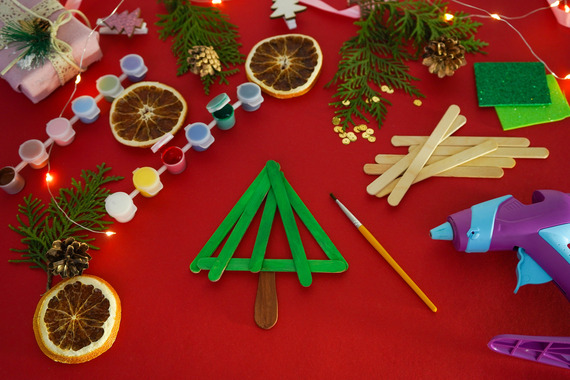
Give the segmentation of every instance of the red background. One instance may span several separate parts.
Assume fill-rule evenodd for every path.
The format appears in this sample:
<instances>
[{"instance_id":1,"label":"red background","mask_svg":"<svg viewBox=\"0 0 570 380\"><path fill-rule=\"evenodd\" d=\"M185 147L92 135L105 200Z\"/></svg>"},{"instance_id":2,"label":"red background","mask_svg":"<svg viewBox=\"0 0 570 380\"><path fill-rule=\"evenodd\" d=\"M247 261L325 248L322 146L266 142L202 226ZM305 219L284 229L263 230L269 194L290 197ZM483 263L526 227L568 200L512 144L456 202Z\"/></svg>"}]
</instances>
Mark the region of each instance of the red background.
<instances>
[{"instance_id":1,"label":"red background","mask_svg":"<svg viewBox=\"0 0 570 380\"><path fill-rule=\"evenodd\" d=\"M477 106L473 62L536 61L519 37L505 23L484 19L477 37L490 43L485 55L468 55L468 65L449 78L439 79L418 62L410 62L411 72L422 80L416 83L426 96L421 107L414 106L410 98L400 93L388 96L393 104L374 144L361 139L348 146L343 145L331 126L333 88L323 88L337 70L340 46L358 31L352 20L311 8L298 15L296 32L311 35L320 43L324 57L323 71L315 87L304 96L284 101L269 97L254 114L236 110L237 125L229 131L213 130L216 141L206 152L188 151L188 168L180 175L163 174L164 189L154 198L135 197L138 212L132 222L111 226L118 233L112 238L97 235L88 272L108 280L121 296L123 315L117 339L111 350L90 362L76 366L52 362L38 349L32 330L32 316L45 284L45 273L6 261L19 256L8 249L22 247L19 236L7 227L16 223L17 206L27 194L49 200L43 180L46 170L23 169L27 187L16 196L1 192L0 286L3 291L0 329L1 343L0 367L6 378L244 378L526 378L568 378L569 371L494 353L485 346L497 334L570 336L569 303L553 284L525 286L514 296L516 252L473 254L457 253L449 242L431 241L428 230L444 222L447 215L495 197L511 194L527 204L534 189L569 190L568 153L569 120L503 132L494 109ZM254 325L253 310L258 275L246 272L226 272L218 283L209 282L206 271L192 275L187 266L268 160L278 160L286 177L349 263L349 271L339 274L314 274L312 287L302 288L294 273L278 273L279 321L267 332ZM532 146L547 147L551 153L547 160L522 159L500 179L432 178L413 186L397 208L367 194L365 188L372 179L361 169L379 153L403 153L389 142L393 135L428 135L451 103L459 105L468 122L456 135L517 136L529 138ZM76 95L96 95L95 80L105 74L120 74L119 59L129 53L142 54L149 68L147 79L176 87L189 103L188 122L212 120L204 106L216 95L226 91L234 102L236 86L246 81L243 65L227 86L215 84L207 97L198 78L190 74L176 77L176 61L170 43L158 39L155 15L167 13L163 5L153 1L126 0L120 10L134 10L139 5L150 32L145 36L100 36L104 57L85 72ZM55 189L69 186L71 178L104 162L125 179L108 187L113 191L132 192L131 171L140 166L160 167L159 157L151 152L118 144L110 132L107 116L110 103L101 102L102 116L92 125L76 124L77 138L69 147L54 147L51 158ZM19 164L18 145L31 138L45 139L45 124L58 114L74 90L71 82L35 106L1 81L3 132L0 166ZM558 24L549 9L514 22L540 57L560 76L570 73L570 30ZM239 29L243 54L263 38L290 32L283 21L269 19L271 2L230 0L219 6ZM433 314L360 235L328 196L333 191L360 219L440 309ZM485 0L474 5L513 17L546 5L546 1ZM269 245L269 257L290 257L283 228L276 223ZM85 1L81 8L93 23L111 12L116 2ZM303 227L301 232L309 258L324 257ZM237 255L248 257L255 233L249 232ZM181 146L187 142L181 133L171 143ZM339 9L347 6L344 0L328 1ZM567 94L570 82L558 81ZM469 10L453 3L450 10ZM63 115L72 116L69 107Z\"/></svg>"}]
</instances>

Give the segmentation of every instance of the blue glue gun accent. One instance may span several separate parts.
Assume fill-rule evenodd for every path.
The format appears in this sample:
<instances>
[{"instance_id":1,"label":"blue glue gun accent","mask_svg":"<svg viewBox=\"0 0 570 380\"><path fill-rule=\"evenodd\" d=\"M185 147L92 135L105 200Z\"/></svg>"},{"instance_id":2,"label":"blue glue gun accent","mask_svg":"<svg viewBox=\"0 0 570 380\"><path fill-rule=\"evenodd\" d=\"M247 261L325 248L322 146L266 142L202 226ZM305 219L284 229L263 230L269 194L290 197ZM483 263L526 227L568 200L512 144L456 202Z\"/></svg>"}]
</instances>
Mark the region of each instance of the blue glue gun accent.
<instances>
[{"instance_id":1,"label":"blue glue gun accent","mask_svg":"<svg viewBox=\"0 0 570 380\"><path fill-rule=\"evenodd\" d=\"M517 279L517 284L514 293L517 293L520 287L529 284L542 284L551 281L552 277L545 272L536 262L536 261L527 254L523 248L517 248L517 255L519 259L519 262L516 269Z\"/></svg>"},{"instance_id":2,"label":"blue glue gun accent","mask_svg":"<svg viewBox=\"0 0 570 380\"><path fill-rule=\"evenodd\" d=\"M539 231L539 235L553 248L570 264L570 250L569 246L570 240L570 223L566 224L560 225L554 227L546 228Z\"/></svg>"},{"instance_id":3,"label":"blue glue gun accent","mask_svg":"<svg viewBox=\"0 0 570 380\"><path fill-rule=\"evenodd\" d=\"M472 218L471 221L471 227L467 233L468 240L465 252L487 252L489 249L498 208L503 202L512 197L511 195L507 195L478 204L471 207Z\"/></svg>"}]
</instances>

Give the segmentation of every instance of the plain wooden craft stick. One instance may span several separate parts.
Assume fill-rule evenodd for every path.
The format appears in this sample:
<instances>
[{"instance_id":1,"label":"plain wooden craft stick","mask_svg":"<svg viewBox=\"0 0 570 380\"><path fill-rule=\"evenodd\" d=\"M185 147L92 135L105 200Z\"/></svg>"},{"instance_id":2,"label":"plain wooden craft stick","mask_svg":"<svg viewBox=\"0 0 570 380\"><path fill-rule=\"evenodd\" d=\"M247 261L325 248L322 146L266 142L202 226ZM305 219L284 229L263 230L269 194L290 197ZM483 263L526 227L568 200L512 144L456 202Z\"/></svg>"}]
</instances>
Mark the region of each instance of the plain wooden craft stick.
<instances>
[{"instance_id":1,"label":"plain wooden craft stick","mask_svg":"<svg viewBox=\"0 0 570 380\"><path fill-rule=\"evenodd\" d=\"M504 174L503 168L496 166L469 166L472 161L475 161L479 159L475 159L466 163L445 171L436 175L438 177L456 177L479 178L501 178ZM363 168L364 173L370 175L380 175L390 166L383 164L365 164Z\"/></svg>"},{"instance_id":2,"label":"plain wooden craft stick","mask_svg":"<svg viewBox=\"0 0 570 380\"><path fill-rule=\"evenodd\" d=\"M432 133L423 145L402 177L396 184L393 190L388 197L388 203L393 206L398 205L429 158L433 153L440 142L450 135L448 132L451 128L455 119L459 116L460 108L456 105L451 105L447 110L442 118Z\"/></svg>"},{"instance_id":3,"label":"plain wooden craft stick","mask_svg":"<svg viewBox=\"0 0 570 380\"><path fill-rule=\"evenodd\" d=\"M368 194L373 195L377 194L380 190L399 176L405 171L416 156L418 152L411 152L400 160L384 173L368 185L366 191L367 189ZM452 134L463 126L466 122L466 118L462 115L458 115L454 121L450 129L446 135L446 137Z\"/></svg>"},{"instance_id":4,"label":"plain wooden craft stick","mask_svg":"<svg viewBox=\"0 0 570 380\"><path fill-rule=\"evenodd\" d=\"M438 146L445 146L449 145L458 146L475 146L487 140L491 140L496 141L499 147L526 147L530 146L530 139L519 137L491 137L469 136L450 136L441 142ZM427 136L393 136L391 140L393 146L402 146L421 145L427 140Z\"/></svg>"},{"instance_id":5,"label":"plain wooden craft stick","mask_svg":"<svg viewBox=\"0 0 570 380\"><path fill-rule=\"evenodd\" d=\"M532 158L543 159L548 157L549 153L548 149L543 147L499 147L498 149L488 155L488 157L500 157L523 158ZM441 146L434 151L434 155L452 155L464 149L464 147L450 146ZM418 146L413 146L408 149L414 151Z\"/></svg>"},{"instance_id":6,"label":"plain wooden craft stick","mask_svg":"<svg viewBox=\"0 0 570 380\"><path fill-rule=\"evenodd\" d=\"M474 147L466 149L456 155L450 156L433 164L423 167L413 181L413 183L416 183L458 166L464 163L486 154L498 148L497 143L491 140L489 140ZM394 181L379 192L376 196L380 197L386 195L395 190L399 182Z\"/></svg>"},{"instance_id":7,"label":"plain wooden craft stick","mask_svg":"<svg viewBox=\"0 0 570 380\"><path fill-rule=\"evenodd\" d=\"M515 166L516 162L514 158L508 157L488 157L487 155L470 161L464 165L473 166L494 166L504 168L511 168ZM385 165L387 168L399 161L404 155L380 154L375 157L376 164ZM449 156L432 155L426 164L431 164ZM366 164L369 165L374 165L372 164ZM377 174L384 173L382 172Z\"/></svg>"}]
</instances>

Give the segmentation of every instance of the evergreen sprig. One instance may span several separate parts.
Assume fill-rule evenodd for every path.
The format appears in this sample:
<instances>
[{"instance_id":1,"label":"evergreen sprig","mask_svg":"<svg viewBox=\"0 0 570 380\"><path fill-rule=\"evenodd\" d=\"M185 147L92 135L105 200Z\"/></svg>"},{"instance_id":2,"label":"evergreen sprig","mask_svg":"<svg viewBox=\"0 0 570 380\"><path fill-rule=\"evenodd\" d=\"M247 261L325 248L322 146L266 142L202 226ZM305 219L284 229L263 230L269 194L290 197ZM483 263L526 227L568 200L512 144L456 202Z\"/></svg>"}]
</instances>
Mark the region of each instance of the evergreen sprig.
<instances>
[{"instance_id":1,"label":"evergreen sprig","mask_svg":"<svg viewBox=\"0 0 570 380\"><path fill-rule=\"evenodd\" d=\"M194 5L187 0L158 0L166 5L168 14L157 16L159 20L155 23L159 28L159 38L163 40L173 37L172 51L177 58L178 68L177 75L181 75L189 71L190 67L188 62L189 50L196 46L212 46L218 55L223 69L211 75L207 75L201 78L204 88L204 92L208 95L211 85L219 78L218 84L229 84L227 77L237 73L240 69L233 67L244 62L244 56L238 50L241 45L237 41L238 35L236 26L228 21L228 17L215 7Z\"/></svg>"},{"instance_id":2,"label":"evergreen sprig","mask_svg":"<svg viewBox=\"0 0 570 380\"><path fill-rule=\"evenodd\" d=\"M335 116L340 117L342 126L345 131L349 126L358 123L358 119L369 122L368 116L374 117L380 127L387 115L387 106L392 104L378 90L383 86L400 90L413 97L425 97L412 82L419 79L410 74L406 62L420 57L424 46L430 41L443 36L457 38L464 47L467 53L479 53L488 44L473 37L481 23L471 21L466 13L457 12L453 22L445 22L442 17L447 11L447 3L441 0L429 2L418 0L386 1L380 0L363 0L361 6L370 8L370 13L366 18L354 22L358 29L357 35L345 42L340 50L341 58L339 62L338 69L333 78L326 86L336 85L336 92L333 97L339 99L329 104L335 107Z\"/></svg>"},{"instance_id":3,"label":"evergreen sprig","mask_svg":"<svg viewBox=\"0 0 570 380\"><path fill-rule=\"evenodd\" d=\"M4 44L16 46L16 50L21 51L18 64L22 69L34 69L43 65L53 51L51 35L51 26L48 21L40 18L33 19L7 22L0 34L0 38Z\"/></svg>"},{"instance_id":4,"label":"evergreen sprig","mask_svg":"<svg viewBox=\"0 0 570 380\"><path fill-rule=\"evenodd\" d=\"M18 226L9 225L9 228L22 236L22 243L28 247L24 249L12 249L10 250L21 254L21 259L8 260L13 263L27 263L32 268L40 268L47 272L47 265L46 254L55 240L73 237L78 241L86 243L93 249L99 249L90 243L95 239L88 236L85 229L69 220L64 214L62 210L74 221L83 226L95 231L103 231L114 222L102 219L106 214L104 203L110 191L102 186L110 182L121 180L123 177L105 175L111 168L103 164L97 166L98 171L82 170L81 178L84 182L72 179L70 188L63 188L59 190L59 195L52 198L47 206L40 199L32 197L32 193L25 197L23 204L19 205L17 217ZM61 209L57 207L57 203Z\"/></svg>"}]
</instances>

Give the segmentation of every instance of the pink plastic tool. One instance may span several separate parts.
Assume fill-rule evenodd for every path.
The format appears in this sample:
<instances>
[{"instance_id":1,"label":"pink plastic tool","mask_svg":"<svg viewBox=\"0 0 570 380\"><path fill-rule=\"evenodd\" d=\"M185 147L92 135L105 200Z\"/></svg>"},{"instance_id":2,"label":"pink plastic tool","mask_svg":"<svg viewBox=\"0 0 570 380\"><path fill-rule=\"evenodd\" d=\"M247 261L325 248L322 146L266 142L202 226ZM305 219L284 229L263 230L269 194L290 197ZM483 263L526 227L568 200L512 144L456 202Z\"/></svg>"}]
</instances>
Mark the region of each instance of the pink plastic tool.
<instances>
[{"instance_id":1,"label":"pink plastic tool","mask_svg":"<svg viewBox=\"0 0 570 380\"><path fill-rule=\"evenodd\" d=\"M527 336L519 335L498 335L491 339L487 347L496 352L520 358L563 368L570 369L570 337Z\"/></svg>"}]
</instances>

